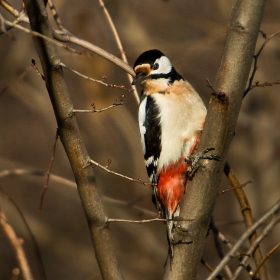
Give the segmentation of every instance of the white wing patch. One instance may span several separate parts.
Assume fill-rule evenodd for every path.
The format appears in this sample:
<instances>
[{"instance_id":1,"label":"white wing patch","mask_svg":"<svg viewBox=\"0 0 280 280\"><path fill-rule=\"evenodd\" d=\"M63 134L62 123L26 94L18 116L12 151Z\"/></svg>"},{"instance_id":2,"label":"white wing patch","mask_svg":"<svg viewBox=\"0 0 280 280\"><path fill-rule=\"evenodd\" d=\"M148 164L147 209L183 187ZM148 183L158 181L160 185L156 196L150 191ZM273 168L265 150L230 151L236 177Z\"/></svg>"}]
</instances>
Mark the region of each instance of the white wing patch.
<instances>
[{"instance_id":1,"label":"white wing patch","mask_svg":"<svg viewBox=\"0 0 280 280\"><path fill-rule=\"evenodd\" d=\"M154 156L149 157L146 161L145 159L146 166L148 166L152 163L154 163Z\"/></svg>"},{"instance_id":2,"label":"white wing patch","mask_svg":"<svg viewBox=\"0 0 280 280\"><path fill-rule=\"evenodd\" d=\"M145 141L145 137L146 129L144 125L144 124L146 117L146 109L147 97L145 97L140 104L139 109L138 117L140 133L141 137L141 141L144 154L146 153Z\"/></svg>"}]
</instances>

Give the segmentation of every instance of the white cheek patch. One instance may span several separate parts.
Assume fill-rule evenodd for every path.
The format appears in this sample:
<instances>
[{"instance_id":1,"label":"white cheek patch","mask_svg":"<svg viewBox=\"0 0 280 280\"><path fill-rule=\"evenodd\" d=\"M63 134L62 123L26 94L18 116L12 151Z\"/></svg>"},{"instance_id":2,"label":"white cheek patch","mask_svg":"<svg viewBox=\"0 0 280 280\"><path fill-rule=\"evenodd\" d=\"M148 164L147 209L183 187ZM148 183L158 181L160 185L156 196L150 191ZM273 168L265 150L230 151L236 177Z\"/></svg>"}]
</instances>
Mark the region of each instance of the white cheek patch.
<instances>
[{"instance_id":1,"label":"white cheek patch","mask_svg":"<svg viewBox=\"0 0 280 280\"><path fill-rule=\"evenodd\" d=\"M166 74L170 73L171 69L172 69L172 65L170 61L166 56L163 56L161 57L154 62L159 64L159 68L157 70L153 70L149 73L152 74Z\"/></svg>"}]
</instances>

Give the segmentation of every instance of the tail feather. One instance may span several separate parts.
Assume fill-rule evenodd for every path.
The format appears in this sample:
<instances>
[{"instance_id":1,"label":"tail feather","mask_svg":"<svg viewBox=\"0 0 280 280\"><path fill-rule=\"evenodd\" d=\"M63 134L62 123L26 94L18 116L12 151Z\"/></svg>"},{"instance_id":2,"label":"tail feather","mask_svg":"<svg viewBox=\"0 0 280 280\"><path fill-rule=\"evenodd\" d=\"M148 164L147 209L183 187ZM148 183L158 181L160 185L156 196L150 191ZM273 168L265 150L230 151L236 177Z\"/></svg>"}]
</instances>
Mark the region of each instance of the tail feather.
<instances>
[{"instance_id":1,"label":"tail feather","mask_svg":"<svg viewBox=\"0 0 280 280\"><path fill-rule=\"evenodd\" d=\"M174 242L173 229L175 225L174 221L173 220L174 216L175 215L166 208L164 210L164 218L168 220L166 222L167 238L169 246L169 255L168 253L170 260L170 265L172 265L174 254Z\"/></svg>"}]
</instances>

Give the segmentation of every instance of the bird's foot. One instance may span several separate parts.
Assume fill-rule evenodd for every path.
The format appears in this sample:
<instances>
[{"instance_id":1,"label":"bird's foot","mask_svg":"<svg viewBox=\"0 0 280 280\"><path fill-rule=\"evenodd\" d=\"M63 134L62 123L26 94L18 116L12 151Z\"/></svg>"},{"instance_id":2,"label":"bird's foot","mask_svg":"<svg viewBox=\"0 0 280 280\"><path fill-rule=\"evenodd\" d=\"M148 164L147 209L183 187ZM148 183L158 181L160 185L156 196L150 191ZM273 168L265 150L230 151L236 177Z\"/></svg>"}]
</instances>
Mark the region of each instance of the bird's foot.
<instances>
[{"instance_id":1,"label":"bird's foot","mask_svg":"<svg viewBox=\"0 0 280 280\"><path fill-rule=\"evenodd\" d=\"M214 148L209 148L202 150L202 151L193 155L188 156L185 160L190 163L190 165L187 170L187 175L189 178L193 177L194 174L198 169L200 167L199 160L204 159L220 161L220 156L216 155L205 155L210 151L212 151L216 149Z\"/></svg>"}]
</instances>

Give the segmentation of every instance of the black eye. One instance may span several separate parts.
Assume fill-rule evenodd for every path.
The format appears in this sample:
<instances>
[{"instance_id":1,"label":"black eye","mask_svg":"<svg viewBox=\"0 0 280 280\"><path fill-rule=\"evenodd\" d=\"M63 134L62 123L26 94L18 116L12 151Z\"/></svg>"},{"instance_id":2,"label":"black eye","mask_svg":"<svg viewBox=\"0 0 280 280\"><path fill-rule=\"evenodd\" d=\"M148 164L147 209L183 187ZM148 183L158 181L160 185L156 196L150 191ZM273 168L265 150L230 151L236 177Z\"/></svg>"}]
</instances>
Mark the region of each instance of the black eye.
<instances>
[{"instance_id":1,"label":"black eye","mask_svg":"<svg viewBox=\"0 0 280 280\"><path fill-rule=\"evenodd\" d=\"M157 63L155 63L152 67L153 70L157 70L159 68L159 64Z\"/></svg>"}]
</instances>

